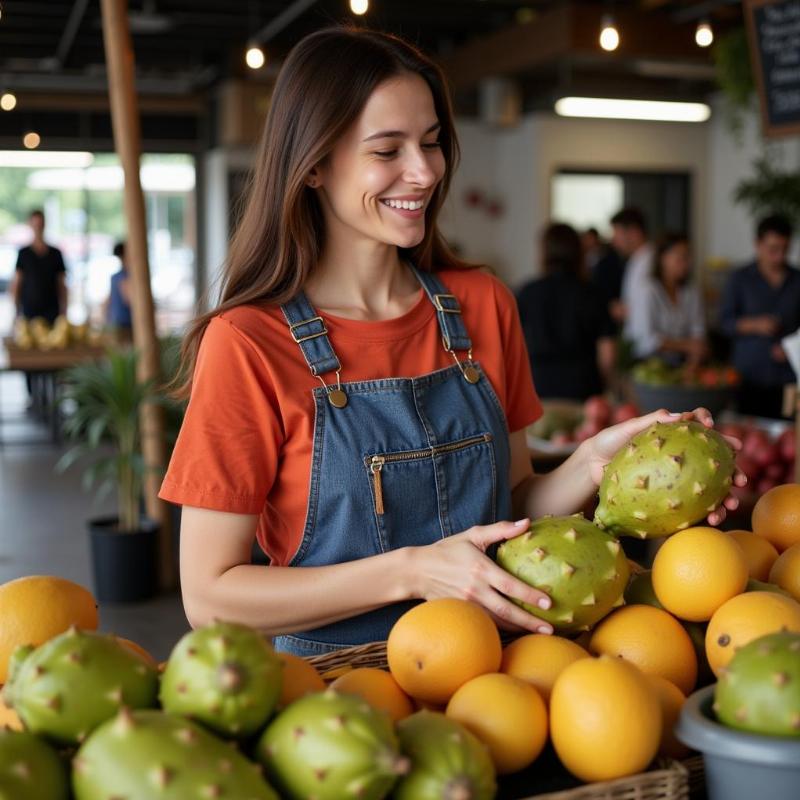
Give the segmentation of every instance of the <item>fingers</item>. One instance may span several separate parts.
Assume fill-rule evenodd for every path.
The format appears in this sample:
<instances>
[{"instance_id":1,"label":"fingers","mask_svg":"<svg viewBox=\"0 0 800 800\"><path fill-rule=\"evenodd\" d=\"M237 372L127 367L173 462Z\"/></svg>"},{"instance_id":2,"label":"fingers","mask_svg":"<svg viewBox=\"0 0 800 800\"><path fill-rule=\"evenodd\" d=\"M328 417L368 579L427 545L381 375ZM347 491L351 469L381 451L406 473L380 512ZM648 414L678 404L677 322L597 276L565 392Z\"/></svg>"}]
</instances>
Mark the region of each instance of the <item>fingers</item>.
<instances>
[{"instance_id":1,"label":"fingers","mask_svg":"<svg viewBox=\"0 0 800 800\"><path fill-rule=\"evenodd\" d=\"M549 623L539 619L500 595L488 586L475 600L483 605L496 620L499 626L513 626L528 632L548 634L553 634L553 628Z\"/></svg>"},{"instance_id":2,"label":"fingers","mask_svg":"<svg viewBox=\"0 0 800 800\"><path fill-rule=\"evenodd\" d=\"M487 610L490 616L497 627L502 630L510 633L521 634L525 634L530 633L529 629L510 623L498 617Z\"/></svg>"},{"instance_id":3,"label":"fingers","mask_svg":"<svg viewBox=\"0 0 800 800\"><path fill-rule=\"evenodd\" d=\"M465 532L466 537L477 547L484 551L492 544L515 537L526 531L530 525L530 518L525 518L514 522L504 521L485 526L476 526Z\"/></svg>"},{"instance_id":4,"label":"fingers","mask_svg":"<svg viewBox=\"0 0 800 800\"><path fill-rule=\"evenodd\" d=\"M734 485L740 488L746 486L748 482L748 477L742 472L736 469L733 479Z\"/></svg>"},{"instance_id":5,"label":"fingers","mask_svg":"<svg viewBox=\"0 0 800 800\"><path fill-rule=\"evenodd\" d=\"M542 591L532 587L507 572L489 560L486 566L486 572L485 579L488 584L503 595L519 600L527 604L544 609L550 608L552 604L550 598Z\"/></svg>"},{"instance_id":6,"label":"fingers","mask_svg":"<svg viewBox=\"0 0 800 800\"><path fill-rule=\"evenodd\" d=\"M725 506L719 507L708 515L707 520L711 526L719 526L726 518L727 514Z\"/></svg>"},{"instance_id":7,"label":"fingers","mask_svg":"<svg viewBox=\"0 0 800 800\"><path fill-rule=\"evenodd\" d=\"M742 446L742 441L737 438L732 436L724 435L723 439L724 438L736 451L741 450Z\"/></svg>"},{"instance_id":8,"label":"fingers","mask_svg":"<svg viewBox=\"0 0 800 800\"><path fill-rule=\"evenodd\" d=\"M733 496L728 496L723 500L723 504L725 508L732 511L737 509L740 503L739 499Z\"/></svg>"}]
</instances>

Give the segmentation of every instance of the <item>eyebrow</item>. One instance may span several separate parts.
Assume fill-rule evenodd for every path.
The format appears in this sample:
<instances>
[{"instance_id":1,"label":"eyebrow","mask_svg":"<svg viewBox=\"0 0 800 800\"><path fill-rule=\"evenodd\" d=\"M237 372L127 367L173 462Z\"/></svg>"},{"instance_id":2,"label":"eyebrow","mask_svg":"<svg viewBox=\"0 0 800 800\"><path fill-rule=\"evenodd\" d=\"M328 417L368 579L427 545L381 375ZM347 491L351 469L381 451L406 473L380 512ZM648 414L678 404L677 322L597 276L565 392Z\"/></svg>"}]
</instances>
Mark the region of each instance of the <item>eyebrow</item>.
<instances>
[{"instance_id":1,"label":"eyebrow","mask_svg":"<svg viewBox=\"0 0 800 800\"><path fill-rule=\"evenodd\" d=\"M404 138L408 135L405 131L392 130L387 131L381 131L366 137L363 141L365 142L382 138ZM441 123L437 122L426 131L424 135L431 133L441 128Z\"/></svg>"}]
</instances>

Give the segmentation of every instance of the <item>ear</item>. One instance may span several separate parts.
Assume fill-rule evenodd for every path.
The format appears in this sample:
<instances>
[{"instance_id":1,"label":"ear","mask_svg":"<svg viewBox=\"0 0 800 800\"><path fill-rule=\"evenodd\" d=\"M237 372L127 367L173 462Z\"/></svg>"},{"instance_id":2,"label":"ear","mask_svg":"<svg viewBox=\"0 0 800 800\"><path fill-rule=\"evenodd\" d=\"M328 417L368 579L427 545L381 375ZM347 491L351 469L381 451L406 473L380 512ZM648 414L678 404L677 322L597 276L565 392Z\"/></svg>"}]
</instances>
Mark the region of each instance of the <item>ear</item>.
<instances>
[{"instance_id":1,"label":"ear","mask_svg":"<svg viewBox=\"0 0 800 800\"><path fill-rule=\"evenodd\" d=\"M322 180L319 168L315 166L310 172L306 179L306 185L312 188L319 188L322 184Z\"/></svg>"}]
</instances>

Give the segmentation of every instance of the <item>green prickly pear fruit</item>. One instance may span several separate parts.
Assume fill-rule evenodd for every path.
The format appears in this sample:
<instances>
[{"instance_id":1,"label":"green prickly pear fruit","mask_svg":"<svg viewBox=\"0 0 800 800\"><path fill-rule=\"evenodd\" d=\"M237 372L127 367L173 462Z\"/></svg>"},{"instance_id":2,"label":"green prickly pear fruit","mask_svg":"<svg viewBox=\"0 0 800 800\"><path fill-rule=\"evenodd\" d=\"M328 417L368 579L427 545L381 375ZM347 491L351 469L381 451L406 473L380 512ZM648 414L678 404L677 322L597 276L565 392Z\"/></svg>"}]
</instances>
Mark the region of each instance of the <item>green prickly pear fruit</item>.
<instances>
[{"instance_id":1,"label":"green prickly pear fruit","mask_svg":"<svg viewBox=\"0 0 800 800\"><path fill-rule=\"evenodd\" d=\"M733 449L719 433L693 421L679 421L672 423L655 423L631 439L629 443L616 454L606 467L599 489L599 504L594 517L595 524L616 536L626 535L645 539L670 535L701 520L718 506L729 492L735 468Z\"/></svg>"},{"instance_id":2,"label":"green prickly pear fruit","mask_svg":"<svg viewBox=\"0 0 800 800\"><path fill-rule=\"evenodd\" d=\"M361 800L380 800L388 795L399 776L408 772L410 762L399 751L399 745L388 714L374 709L360 698L330 689L323 692L307 695L284 709L267 728L256 745L256 757L264 765L279 791L290 800L344 800L350 798Z\"/></svg>"},{"instance_id":3,"label":"green prickly pear fruit","mask_svg":"<svg viewBox=\"0 0 800 800\"><path fill-rule=\"evenodd\" d=\"M715 689L714 710L721 723L740 730L767 735L800 737L800 634L785 631L764 636L749 643L738 650L722 673Z\"/></svg>"},{"instance_id":4,"label":"green prickly pear fruit","mask_svg":"<svg viewBox=\"0 0 800 800\"><path fill-rule=\"evenodd\" d=\"M247 626L225 622L216 622L186 634L174 648L161 679L160 701L165 711L193 718L222 736L243 737L255 733L266 723L276 706L281 692L283 668L280 660L262 634Z\"/></svg>"},{"instance_id":5,"label":"green prickly pear fruit","mask_svg":"<svg viewBox=\"0 0 800 800\"><path fill-rule=\"evenodd\" d=\"M69 782L67 770L56 752L44 741L32 733L0 729L0 800L67 800L69 796Z\"/></svg>"},{"instance_id":6,"label":"green prickly pear fruit","mask_svg":"<svg viewBox=\"0 0 800 800\"><path fill-rule=\"evenodd\" d=\"M262 777L260 768L245 758L240 752L190 720L156 710L123 711L95 730L81 747L73 760L72 784L75 800L109 800L113 798L180 800L192 798L227 798L231 800L278 800L278 796Z\"/></svg>"},{"instance_id":7,"label":"green prickly pear fruit","mask_svg":"<svg viewBox=\"0 0 800 800\"><path fill-rule=\"evenodd\" d=\"M578 514L573 516L544 518L533 522L527 532L502 543L497 552L496 562L507 571L526 583L545 592L552 600L551 609L543 610L512 598L517 603L532 614L551 623L557 629L564 632L584 630L594 625L615 607L624 603L623 594L629 575L629 564L619 542Z\"/></svg>"},{"instance_id":8,"label":"green prickly pear fruit","mask_svg":"<svg viewBox=\"0 0 800 800\"><path fill-rule=\"evenodd\" d=\"M151 708L157 704L158 678L156 669L111 636L72 628L29 652L24 659L17 659L11 681L5 686L3 695L7 704L15 710L27 729L62 745L73 745L81 743L94 728L117 713L122 706L133 708Z\"/></svg>"},{"instance_id":9,"label":"green prickly pear fruit","mask_svg":"<svg viewBox=\"0 0 800 800\"><path fill-rule=\"evenodd\" d=\"M492 800L496 794L495 769L487 748L477 737L457 722L440 713L422 710L399 722L396 727L402 750L411 760L411 769L398 783L392 796L396 800Z\"/></svg>"}]
</instances>

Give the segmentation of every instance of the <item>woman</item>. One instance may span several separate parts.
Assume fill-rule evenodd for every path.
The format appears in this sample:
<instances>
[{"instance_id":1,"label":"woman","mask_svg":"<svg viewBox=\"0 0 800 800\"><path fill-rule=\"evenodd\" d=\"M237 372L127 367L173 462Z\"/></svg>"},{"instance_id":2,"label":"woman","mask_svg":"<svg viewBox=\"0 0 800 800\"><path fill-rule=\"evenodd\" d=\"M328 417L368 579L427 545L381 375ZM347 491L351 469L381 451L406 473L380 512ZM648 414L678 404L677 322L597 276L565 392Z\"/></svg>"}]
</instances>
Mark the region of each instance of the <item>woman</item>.
<instances>
[{"instance_id":1,"label":"woman","mask_svg":"<svg viewBox=\"0 0 800 800\"><path fill-rule=\"evenodd\" d=\"M569 225L555 223L548 226L543 233L541 244L544 276L525 285L516 297L536 389L541 398L568 398L582 401L591 396L602 392L611 380L616 356L614 327L602 298L584 278L584 256L579 234Z\"/></svg>"},{"instance_id":2,"label":"woman","mask_svg":"<svg viewBox=\"0 0 800 800\"><path fill-rule=\"evenodd\" d=\"M523 431L539 414L513 298L496 279L478 270L467 270L448 250L435 226L458 155L451 110L440 71L409 44L375 32L335 29L309 35L291 52L277 81L247 206L231 247L220 307L198 319L185 341L185 361L192 372L190 405L160 496L182 505L181 580L185 609L192 626L218 618L241 621L274 636L277 648L307 656L386 637L395 619L416 600L448 596L468 598L486 607L499 623L516 630L551 632L552 628L509 601L509 596L547 607L548 597L504 573L485 553L491 545L525 531L530 517L574 511L595 491L605 463L628 438L661 414L620 427L592 440L554 474L533 477ZM254 536L272 559L267 568L249 563Z\"/></svg>"},{"instance_id":3,"label":"woman","mask_svg":"<svg viewBox=\"0 0 800 800\"><path fill-rule=\"evenodd\" d=\"M696 368L706 357L708 352L705 334L705 315L702 298L698 287L690 282L691 272L691 255L688 237L681 234L668 234L660 240L656 252L653 277L648 281L642 303L631 309L631 332L636 356L642 358L657 356L672 364L684 363L691 368Z\"/></svg>"}]
</instances>

